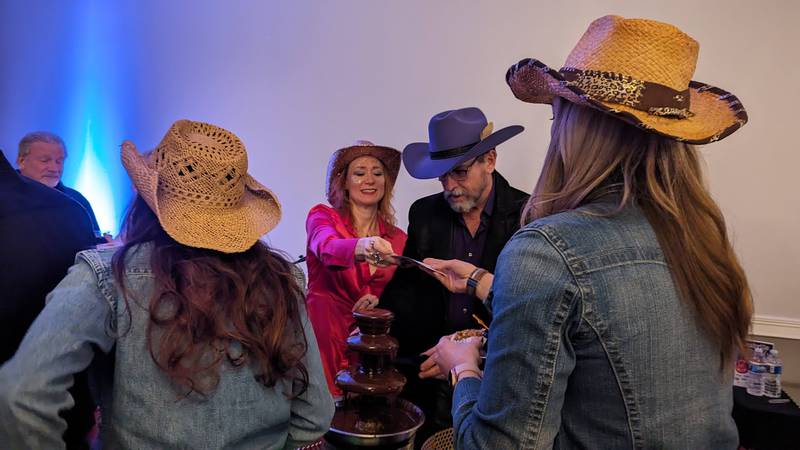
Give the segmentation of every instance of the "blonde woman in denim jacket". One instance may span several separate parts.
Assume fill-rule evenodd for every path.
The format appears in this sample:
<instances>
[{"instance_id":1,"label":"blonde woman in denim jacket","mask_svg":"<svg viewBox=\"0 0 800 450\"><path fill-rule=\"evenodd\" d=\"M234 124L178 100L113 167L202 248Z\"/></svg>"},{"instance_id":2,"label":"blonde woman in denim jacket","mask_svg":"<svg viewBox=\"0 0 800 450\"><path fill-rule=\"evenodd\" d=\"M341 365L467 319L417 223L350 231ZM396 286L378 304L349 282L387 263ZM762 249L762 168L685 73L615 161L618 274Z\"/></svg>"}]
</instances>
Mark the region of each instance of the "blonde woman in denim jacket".
<instances>
[{"instance_id":1,"label":"blonde woman in denim jacket","mask_svg":"<svg viewBox=\"0 0 800 450\"><path fill-rule=\"evenodd\" d=\"M258 240L280 220L280 207L274 194L247 174L247 156L242 142L229 131L202 122L176 121L158 147L147 158L139 154L131 142L123 144L123 162L139 193L125 219L123 247L81 252L64 280L49 294L47 306L32 325L15 356L0 371L0 440L2 448L65 448L61 437L65 425L58 412L74 404L67 391L74 374L88 367L102 415L101 442L104 448L148 449L153 448L262 449L294 448L314 441L328 429L334 408L324 380L317 343L305 311L301 277L287 260Z\"/></svg>"},{"instance_id":2,"label":"blonde woman in denim jacket","mask_svg":"<svg viewBox=\"0 0 800 450\"><path fill-rule=\"evenodd\" d=\"M525 223L501 252L494 277L462 261L425 260L449 276L439 278L451 290L472 292L488 301L493 312L485 368L479 369L479 343L474 340L456 342L446 337L428 352L420 376L441 376L450 372L455 385L452 409L457 449L636 448L681 449L695 448L736 449L737 433L732 416L732 362L746 337L753 309L747 281L730 244L722 214L703 183L698 152L690 143L713 143L741 127L747 118L738 99L726 91L690 81L698 44L675 27L658 22L609 16L594 21L560 73L532 59L511 67L506 79L517 97L532 102L552 102L554 117L550 144L541 175L523 215ZM668 73L684 79L684 84L644 78ZM627 85L633 89L645 86L636 99L614 89ZM600 63L608 72L595 70Z\"/></svg>"}]
</instances>

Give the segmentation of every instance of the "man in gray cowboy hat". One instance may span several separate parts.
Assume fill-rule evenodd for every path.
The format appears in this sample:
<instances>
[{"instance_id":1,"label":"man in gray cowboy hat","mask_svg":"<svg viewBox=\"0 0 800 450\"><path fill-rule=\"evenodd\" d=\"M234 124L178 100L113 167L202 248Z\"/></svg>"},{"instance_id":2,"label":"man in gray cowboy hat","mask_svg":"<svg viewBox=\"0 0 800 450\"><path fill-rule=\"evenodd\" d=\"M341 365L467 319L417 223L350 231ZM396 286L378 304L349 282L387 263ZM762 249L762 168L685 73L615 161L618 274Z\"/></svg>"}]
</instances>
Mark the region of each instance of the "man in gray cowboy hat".
<instances>
[{"instance_id":1,"label":"man in gray cowboy hat","mask_svg":"<svg viewBox=\"0 0 800 450\"><path fill-rule=\"evenodd\" d=\"M403 152L403 163L412 177L419 179L438 178L442 184L442 192L419 199L412 204L409 213L408 238L403 255L418 260L430 257L442 259L460 259L492 272L500 251L519 226L521 209L529 198L527 194L512 187L495 169L497 155L496 146L522 132L524 127L515 124L492 133L492 125L476 106L438 113L429 122L429 142L408 144ZM474 295L448 293L435 278L413 268L399 268L381 296L381 305L395 314L391 332L399 341L399 351L396 365L409 379L403 395L423 409L426 415L426 423L418 434L419 443L432 432L451 426L450 411L450 388L446 381L434 379L422 380L418 377L421 353L435 345L440 337L462 329L480 328L473 315L488 323L491 315Z\"/></svg>"}]
</instances>

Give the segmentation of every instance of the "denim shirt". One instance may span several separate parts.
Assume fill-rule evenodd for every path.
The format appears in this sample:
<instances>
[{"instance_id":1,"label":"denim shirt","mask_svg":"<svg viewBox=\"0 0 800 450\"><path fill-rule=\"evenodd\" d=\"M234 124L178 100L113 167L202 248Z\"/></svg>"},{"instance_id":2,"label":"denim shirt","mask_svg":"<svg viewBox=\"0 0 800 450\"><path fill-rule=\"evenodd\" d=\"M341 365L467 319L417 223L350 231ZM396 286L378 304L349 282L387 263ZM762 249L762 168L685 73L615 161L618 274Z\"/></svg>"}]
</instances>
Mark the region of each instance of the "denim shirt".
<instances>
[{"instance_id":1,"label":"denim shirt","mask_svg":"<svg viewBox=\"0 0 800 450\"><path fill-rule=\"evenodd\" d=\"M101 438L105 448L277 449L298 447L315 440L327 430L333 414L333 405L323 374L315 336L303 310L302 321L308 347L303 362L308 370L309 386L303 394L292 399L287 396L294 390L292 380L279 380L274 387L268 388L255 381L251 366L235 368L226 362L221 365L219 384L207 397L181 395L163 372L155 365L147 348L148 300L152 292L154 278L149 263L151 246L143 245L130 250L126 258L125 283L134 296L129 298L129 312L112 276L110 261L115 249L81 252L67 275L48 297L48 304L30 328L14 358L0 369L0 438L3 448L65 448L61 437L66 425L58 415L60 409L71 407L73 402L67 392L74 374L89 366L102 414Z\"/></svg>"},{"instance_id":2,"label":"denim shirt","mask_svg":"<svg viewBox=\"0 0 800 450\"><path fill-rule=\"evenodd\" d=\"M720 367L719 350L700 329L691 308L681 301L654 232L640 209L632 205L607 218L593 214L613 212L615 205L605 200L538 220L517 231L499 257L492 295L493 320L490 330L484 380L466 377L456 385L452 407L457 449L566 449L581 448L736 449L738 440L732 413L731 369Z\"/></svg>"}]
</instances>

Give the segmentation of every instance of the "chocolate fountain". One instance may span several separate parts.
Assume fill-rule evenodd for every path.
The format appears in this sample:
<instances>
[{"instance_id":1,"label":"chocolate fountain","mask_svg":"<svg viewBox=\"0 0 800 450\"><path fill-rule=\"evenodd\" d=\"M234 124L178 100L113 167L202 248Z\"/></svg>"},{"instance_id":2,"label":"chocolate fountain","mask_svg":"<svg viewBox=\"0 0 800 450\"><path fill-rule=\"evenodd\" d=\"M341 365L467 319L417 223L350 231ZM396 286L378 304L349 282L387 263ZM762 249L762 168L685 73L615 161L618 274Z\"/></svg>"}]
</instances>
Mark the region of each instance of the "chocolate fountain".
<instances>
[{"instance_id":1,"label":"chocolate fountain","mask_svg":"<svg viewBox=\"0 0 800 450\"><path fill-rule=\"evenodd\" d=\"M344 393L344 399L338 402L329 432L324 437L329 446L338 449L413 449L414 435L424 421L424 414L416 405L397 397L407 380L391 365L399 346L395 338L387 335L394 316L390 311L382 309L353 312L360 334L348 337L347 344L349 349L359 354L358 364L338 373L335 383Z\"/></svg>"}]
</instances>

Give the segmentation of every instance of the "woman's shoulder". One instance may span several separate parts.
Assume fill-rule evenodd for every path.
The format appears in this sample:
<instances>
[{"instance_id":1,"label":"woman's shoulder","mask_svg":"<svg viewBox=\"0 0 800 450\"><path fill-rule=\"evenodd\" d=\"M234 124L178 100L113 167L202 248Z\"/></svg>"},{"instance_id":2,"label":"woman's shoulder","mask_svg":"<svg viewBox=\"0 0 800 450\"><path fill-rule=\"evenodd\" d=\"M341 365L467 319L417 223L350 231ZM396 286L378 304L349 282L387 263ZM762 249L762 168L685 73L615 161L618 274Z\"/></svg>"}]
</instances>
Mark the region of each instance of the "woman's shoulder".
<instances>
[{"instance_id":1,"label":"woman's shoulder","mask_svg":"<svg viewBox=\"0 0 800 450\"><path fill-rule=\"evenodd\" d=\"M95 273L110 272L113 256L120 247L107 247L105 248L95 248L82 251L76 254L75 259L75 264L86 263Z\"/></svg>"},{"instance_id":2,"label":"woman's shoulder","mask_svg":"<svg viewBox=\"0 0 800 450\"><path fill-rule=\"evenodd\" d=\"M334 220L341 221L342 218L339 212L334 208L328 205L324 204L317 204L310 209L307 216L307 220L310 220L314 218L328 218Z\"/></svg>"},{"instance_id":3,"label":"woman's shoulder","mask_svg":"<svg viewBox=\"0 0 800 450\"><path fill-rule=\"evenodd\" d=\"M107 247L87 250L80 252L76 255L75 262L80 263L82 262L88 265L98 274L106 273L110 273L113 259L115 255L125 247L121 246L111 246ZM132 246L126 250L124 267L128 271L136 271L140 272L150 267L150 254L152 250L152 246L149 242Z\"/></svg>"},{"instance_id":4,"label":"woman's shoulder","mask_svg":"<svg viewBox=\"0 0 800 450\"><path fill-rule=\"evenodd\" d=\"M660 252L657 239L647 219L637 206L626 206L622 208L610 207L599 208L590 205L572 210L562 212L536 220L521 228L518 234L527 236L540 235L559 251L572 256L574 260L615 252L626 252L630 249L637 249L631 257L638 257L642 255L657 259Z\"/></svg>"},{"instance_id":5,"label":"woman's shoulder","mask_svg":"<svg viewBox=\"0 0 800 450\"><path fill-rule=\"evenodd\" d=\"M637 207L628 205L623 207L613 204L603 203L605 204L589 204L573 209L553 214L536 220L524 226L522 229L537 230L547 234L569 234L576 233L584 235L601 234L606 234L613 230L639 225L646 224L647 220Z\"/></svg>"},{"instance_id":6,"label":"woman's shoulder","mask_svg":"<svg viewBox=\"0 0 800 450\"><path fill-rule=\"evenodd\" d=\"M385 230L387 235L391 237L405 241L407 238L406 232L395 225L390 223L385 223Z\"/></svg>"},{"instance_id":7,"label":"woman's shoulder","mask_svg":"<svg viewBox=\"0 0 800 450\"><path fill-rule=\"evenodd\" d=\"M309 214L317 212L324 212L331 213L336 212L334 208L330 206L325 204L320 203L315 205L309 210Z\"/></svg>"}]
</instances>

